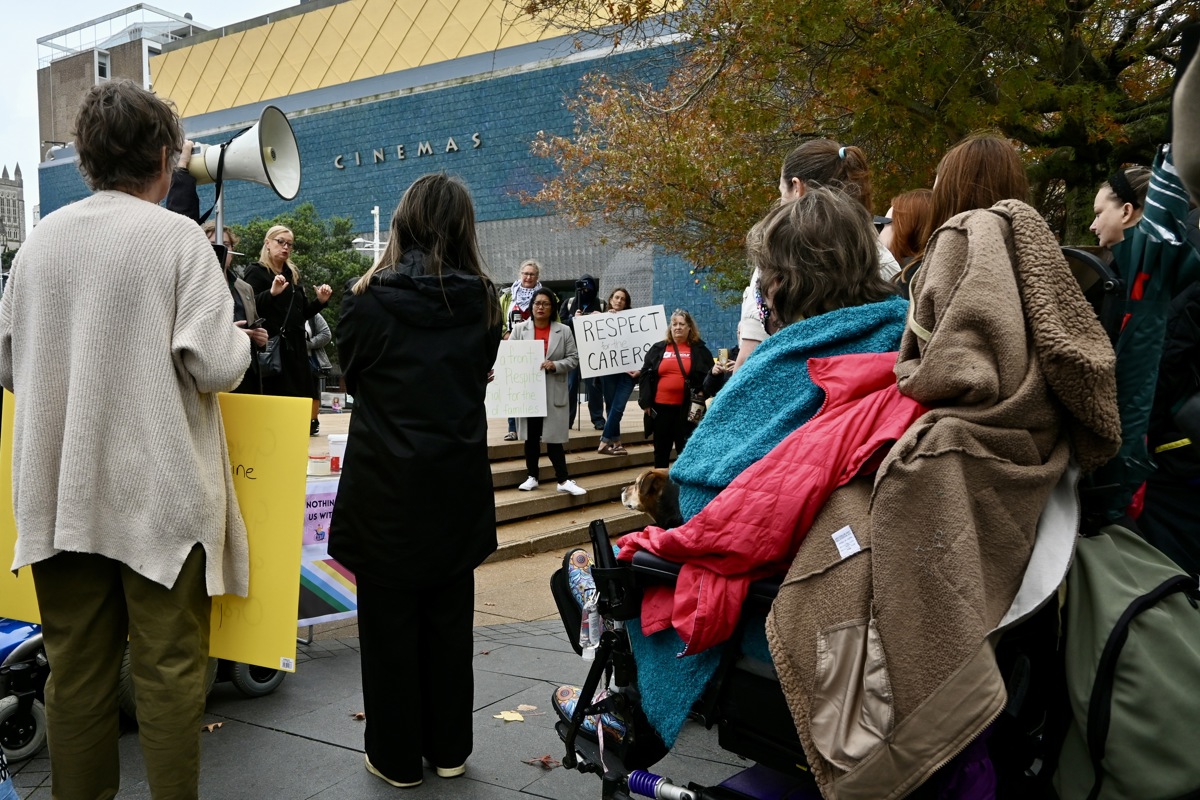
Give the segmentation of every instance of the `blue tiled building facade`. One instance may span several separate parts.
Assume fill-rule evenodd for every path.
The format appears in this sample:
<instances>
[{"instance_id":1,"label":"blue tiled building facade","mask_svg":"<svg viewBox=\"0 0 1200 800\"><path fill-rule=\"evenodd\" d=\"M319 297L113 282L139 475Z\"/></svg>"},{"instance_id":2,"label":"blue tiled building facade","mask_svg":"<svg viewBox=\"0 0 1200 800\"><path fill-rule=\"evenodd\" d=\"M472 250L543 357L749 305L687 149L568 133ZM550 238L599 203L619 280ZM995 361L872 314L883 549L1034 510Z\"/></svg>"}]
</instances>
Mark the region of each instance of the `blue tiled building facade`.
<instances>
[{"instance_id":1,"label":"blue tiled building facade","mask_svg":"<svg viewBox=\"0 0 1200 800\"><path fill-rule=\"evenodd\" d=\"M576 228L547 209L522 203L521 193L534 194L553 171L552 162L532 156L529 145L539 132L570 134L576 123L565 102L577 93L582 76L591 71L650 71L639 52L592 58L551 58L475 75L447 72L379 78L273 100L289 116L299 147L303 174L299 195L289 203L278 198L269 188L241 180L226 183L225 218L229 223L243 223L255 217L270 218L304 202L312 202L321 216L346 216L369 238L373 229L372 206L379 205L384 237L389 217L405 188L422 174L441 170L461 177L471 189L476 206L481 247L496 282L513 281L522 260L533 257L543 264L543 280L572 280L587 272L599 278L603 295L616 286L627 286L636 305L660 304L691 310L711 347L732 347L739 312L702 287L686 261L648 247L630 248L601 242L603 231ZM60 159L39 168L42 216L89 193L71 158ZM256 120L264 103L183 120L188 134L201 142L220 143ZM212 202L212 187L201 187L202 209Z\"/></svg>"}]
</instances>

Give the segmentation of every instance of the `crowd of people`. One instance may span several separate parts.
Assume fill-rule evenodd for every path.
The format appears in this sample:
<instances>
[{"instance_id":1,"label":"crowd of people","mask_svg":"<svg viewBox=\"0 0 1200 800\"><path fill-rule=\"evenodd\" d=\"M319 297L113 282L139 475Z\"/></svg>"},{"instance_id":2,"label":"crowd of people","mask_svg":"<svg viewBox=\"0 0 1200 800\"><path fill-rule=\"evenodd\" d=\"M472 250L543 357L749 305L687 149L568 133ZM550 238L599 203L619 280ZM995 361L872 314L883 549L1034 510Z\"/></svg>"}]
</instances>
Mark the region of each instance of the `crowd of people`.
<instances>
[{"instance_id":1,"label":"crowd of people","mask_svg":"<svg viewBox=\"0 0 1200 800\"><path fill-rule=\"evenodd\" d=\"M1056 481L1070 451L1088 466L1114 447L1106 397L1072 398L1036 365L1037 342L997 350L1000 335L1024 336L1024 325L1000 321L986 280L955 282L964 275L1008 274L992 288L1021 315L1041 301L1012 284L1012 252L967 248L970 236L1027 242L1045 261L1061 260L1047 226L1028 205L1029 183L1018 152L1002 137L974 134L944 154L933 186L897 194L884 218L874 217L868 156L854 145L814 138L789 151L778 171L779 198L745 234L748 267L735 348L715 359L690 312L677 307L639 369L583 379L572 319L634 309L631 293L583 274L565 300L543 285L538 260L524 260L514 283L498 295L478 249L473 202L464 183L446 175L425 175L408 187L392 215L387 249L366 273L346 286L335 347L354 410L330 534L330 554L356 575L365 709L365 769L393 786L416 787L430 768L442 779L464 774L471 747L473 572L497 547L484 398L501 340L541 342L546 415L509 419L504 439L524 442L525 491L538 490L543 443L560 493L587 495L568 473L565 451L583 387L600 454L626 456L621 427L634 387L658 468L670 468L685 523L701 518L722 492L821 410L826 391L809 372L811 360L894 353L898 390L933 414L986 424L997 407L1028 434L1016 451L1036 476L1031 495ZM318 433L319 375L327 368L329 285L307 288L295 263L296 235L282 224L267 230L257 260L240 275L231 267L238 236L201 221L194 182L177 163L191 154L173 109L130 82L110 81L88 91L75 122L79 164L94 194L45 218L21 250L0 306L0 384L38 402L18 405L14 425L14 504L19 532L13 569L31 566L54 680L46 691L53 792L62 799L113 796L119 779L115 683L128 637L147 780L154 796L196 797L211 596L248 593L247 537L232 484L216 393L234 391L312 398L311 434ZM1175 472L1146 492L1146 514L1167 551L1183 519L1194 525L1195 450L1168 421L1196 393L1196 292L1177 303L1171 393L1157 413L1156 443L1169 444ZM1115 246L1142 216L1149 171L1132 166L1114 173L1095 196L1093 230L1101 247ZM1008 446L965 425L939 449L985 456ZM61 266L76 259L79 241L88 242L88 292L57 291ZM117 432L105 406L117 400L141 409L141 424ZM1086 365L1104 332L1087 326L1069 331ZM1184 543L1171 555L1199 570L1196 548ZM114 360L139 376L133 385L119 379ZM1032 522L1018 514L1010 521L1014 538ZM135 469L129 453L155 469Z\"/></svg>"}]
</instances>

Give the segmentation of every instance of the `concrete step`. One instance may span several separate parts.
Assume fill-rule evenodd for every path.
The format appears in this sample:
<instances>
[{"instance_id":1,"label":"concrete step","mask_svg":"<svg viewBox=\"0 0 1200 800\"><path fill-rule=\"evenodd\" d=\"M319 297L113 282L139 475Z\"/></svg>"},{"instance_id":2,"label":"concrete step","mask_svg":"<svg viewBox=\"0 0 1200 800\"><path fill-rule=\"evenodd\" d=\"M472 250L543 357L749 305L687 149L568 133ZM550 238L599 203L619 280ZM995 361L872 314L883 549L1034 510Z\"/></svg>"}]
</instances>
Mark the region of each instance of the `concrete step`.
<instances>
[{"instance_id":1,"label":"concrete step","mask_svg":"<svg viewBox=\"0 0 1200 800\"><path fill-rule=\"evenodd\" d=\"M588 526L594 519L604 519L609 533L613 538L635 530L640 530L654 522L645 512L627 510L617 502L609 501L569 509L533 518L499 525L497 531L499 546L497 551L488 558L487 563L553 551L564 551L575 546L587 546L589 542Z\"/></svg>"},{"instance_id":2,"label":"concrete step","mask_svg":"<svg viewBox=\"0 0 1200 800\"><path fill-rule=\"evenodd\" d=\"M538 489L527 492L513 488L495 490L496 516L498 523L547 514L573 508L578 508L619 499L622 488L632 483L644 469L640 465L593 475L583 476L571 475L577 484L587 490L587 494L579 497L557 491L553 478L540 484Z\"/></svg>"},{"instance_id":3,"label":"concrete step","mask_svg":"<svg viewBox=\"0 0 1200 800\"><path fill-rule=\"evenodd\" d=\"M513 459L524 459L524 441L503 441L502 436L505 429L501 426L491 429L502 433L489 433L488 456L490 461L495 462ZM599 445L601 437L601 431L571 429L569 441L563 445L566 452L595 452ZM622 432L621 442L628 448L632 444L647 443L651 442L643 434L640 418L638 418L637 431Z\"/></svg>"},{"instance_id":4,"label":"concrete step","mask_svg":"<svg viewBox=\"0 0 1200 800\"><path fill-rule=\"evenodd\" d=\"M567 454L568 471L573 479L635 467L646 469L653 466L653 445L648 443L627 446L628 455L622 456L605 455L590 451ZM526 479L527 473L523 456L518 459L500 461L491 463L493 484L496 489L516 487ZM554 475L553 469L544 454L539 461L539 471L538 480L544 485L552 483Z\"/></svg>"}]
</instances>

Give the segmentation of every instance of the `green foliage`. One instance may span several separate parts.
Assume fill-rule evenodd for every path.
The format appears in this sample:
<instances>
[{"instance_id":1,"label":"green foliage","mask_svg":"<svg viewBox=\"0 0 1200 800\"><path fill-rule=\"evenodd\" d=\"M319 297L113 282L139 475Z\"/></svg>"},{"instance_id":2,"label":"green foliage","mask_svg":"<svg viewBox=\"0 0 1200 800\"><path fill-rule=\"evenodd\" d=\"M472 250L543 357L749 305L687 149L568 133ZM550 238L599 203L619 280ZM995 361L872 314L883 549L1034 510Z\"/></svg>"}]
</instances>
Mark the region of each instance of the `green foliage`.
<instances>
[{"instance_id":1,"label":"green foliage","mask_svg":"<svg viewBox=\"0 0 1200 800\"><path fill-rule=\"evenodd\" d=\"M291 259L299 269L307 295L312 299L314 287L327 283L333 291L326 309L322 313L335 339L344 288L347 282L362 275L372 263L370 258L354 250L351 243L355 233L352 221L345 217L320 218L313 203L304 203L293 210L268 220L256 218L244 225L230 225L231 229L240 237L238 249L246 254L245 263L252 264L256 262L267 231L275 225L287 226L293 233L298 248ZM329 346L326 353L337 363L336 347Z\"/></svg>"},{"instance_id":2,"label":"green foliage","mask_svg":"<svg viewBox=\"0 0 1200 800\"><path fill-rule=\"evenodd\" d=\"M559 174L531 199L582 223L610 222L629 243L655 244L707 270L709 285L745 285L744 234L777 196L775 185L783 156L803 138L826 137L862 147L872 162L875 212L886 209L893 195L931 184L940 156L964 135L988 128L1014 140L1026 161L1041 210L1058 220L1066 241L1079 241L1087 235L1080 216L1103 178L1124 163L1147 163L1164 135L1171 79L1183 29L1200 17L1196 0L717 0L509 0L517 10L549 24L626 41L644 34L656 22L680 35L675 46L657 48L657 58L670 62L666 81L654 87L617 75L590 75L573 105L578 125L572 136L539 135L532 150L556 163Z\"/></svg>"},{"instance_id":3,"label":"green foliage","mask_svg":"<svg viewBox=\"0 0 1200 800\"><path fill-rule=\"evenodd\" d=\"M10 250L6 248L0 248L0 269L6 272L9 270L18 250Z\"/></svg>"}]
</instances>

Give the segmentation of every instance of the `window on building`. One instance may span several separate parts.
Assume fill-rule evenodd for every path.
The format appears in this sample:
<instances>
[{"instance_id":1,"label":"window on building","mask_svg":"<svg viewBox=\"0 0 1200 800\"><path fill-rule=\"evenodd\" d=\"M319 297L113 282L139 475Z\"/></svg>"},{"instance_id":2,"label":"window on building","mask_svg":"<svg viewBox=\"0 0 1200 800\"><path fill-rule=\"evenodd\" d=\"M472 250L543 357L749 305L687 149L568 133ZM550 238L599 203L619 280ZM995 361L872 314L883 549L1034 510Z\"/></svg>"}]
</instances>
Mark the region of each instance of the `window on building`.
<instances>
[{"instance_id":1,"label":"window on building","mask_svg":"<svg viewBox=\"0 0 1200 800\"><path fill-rule=\"evenodd\" d=\"M100 80L107 80L110 76L110 58L109 53L98 51L96 61L97 78Z\"/></svg>"}]
</instances>

